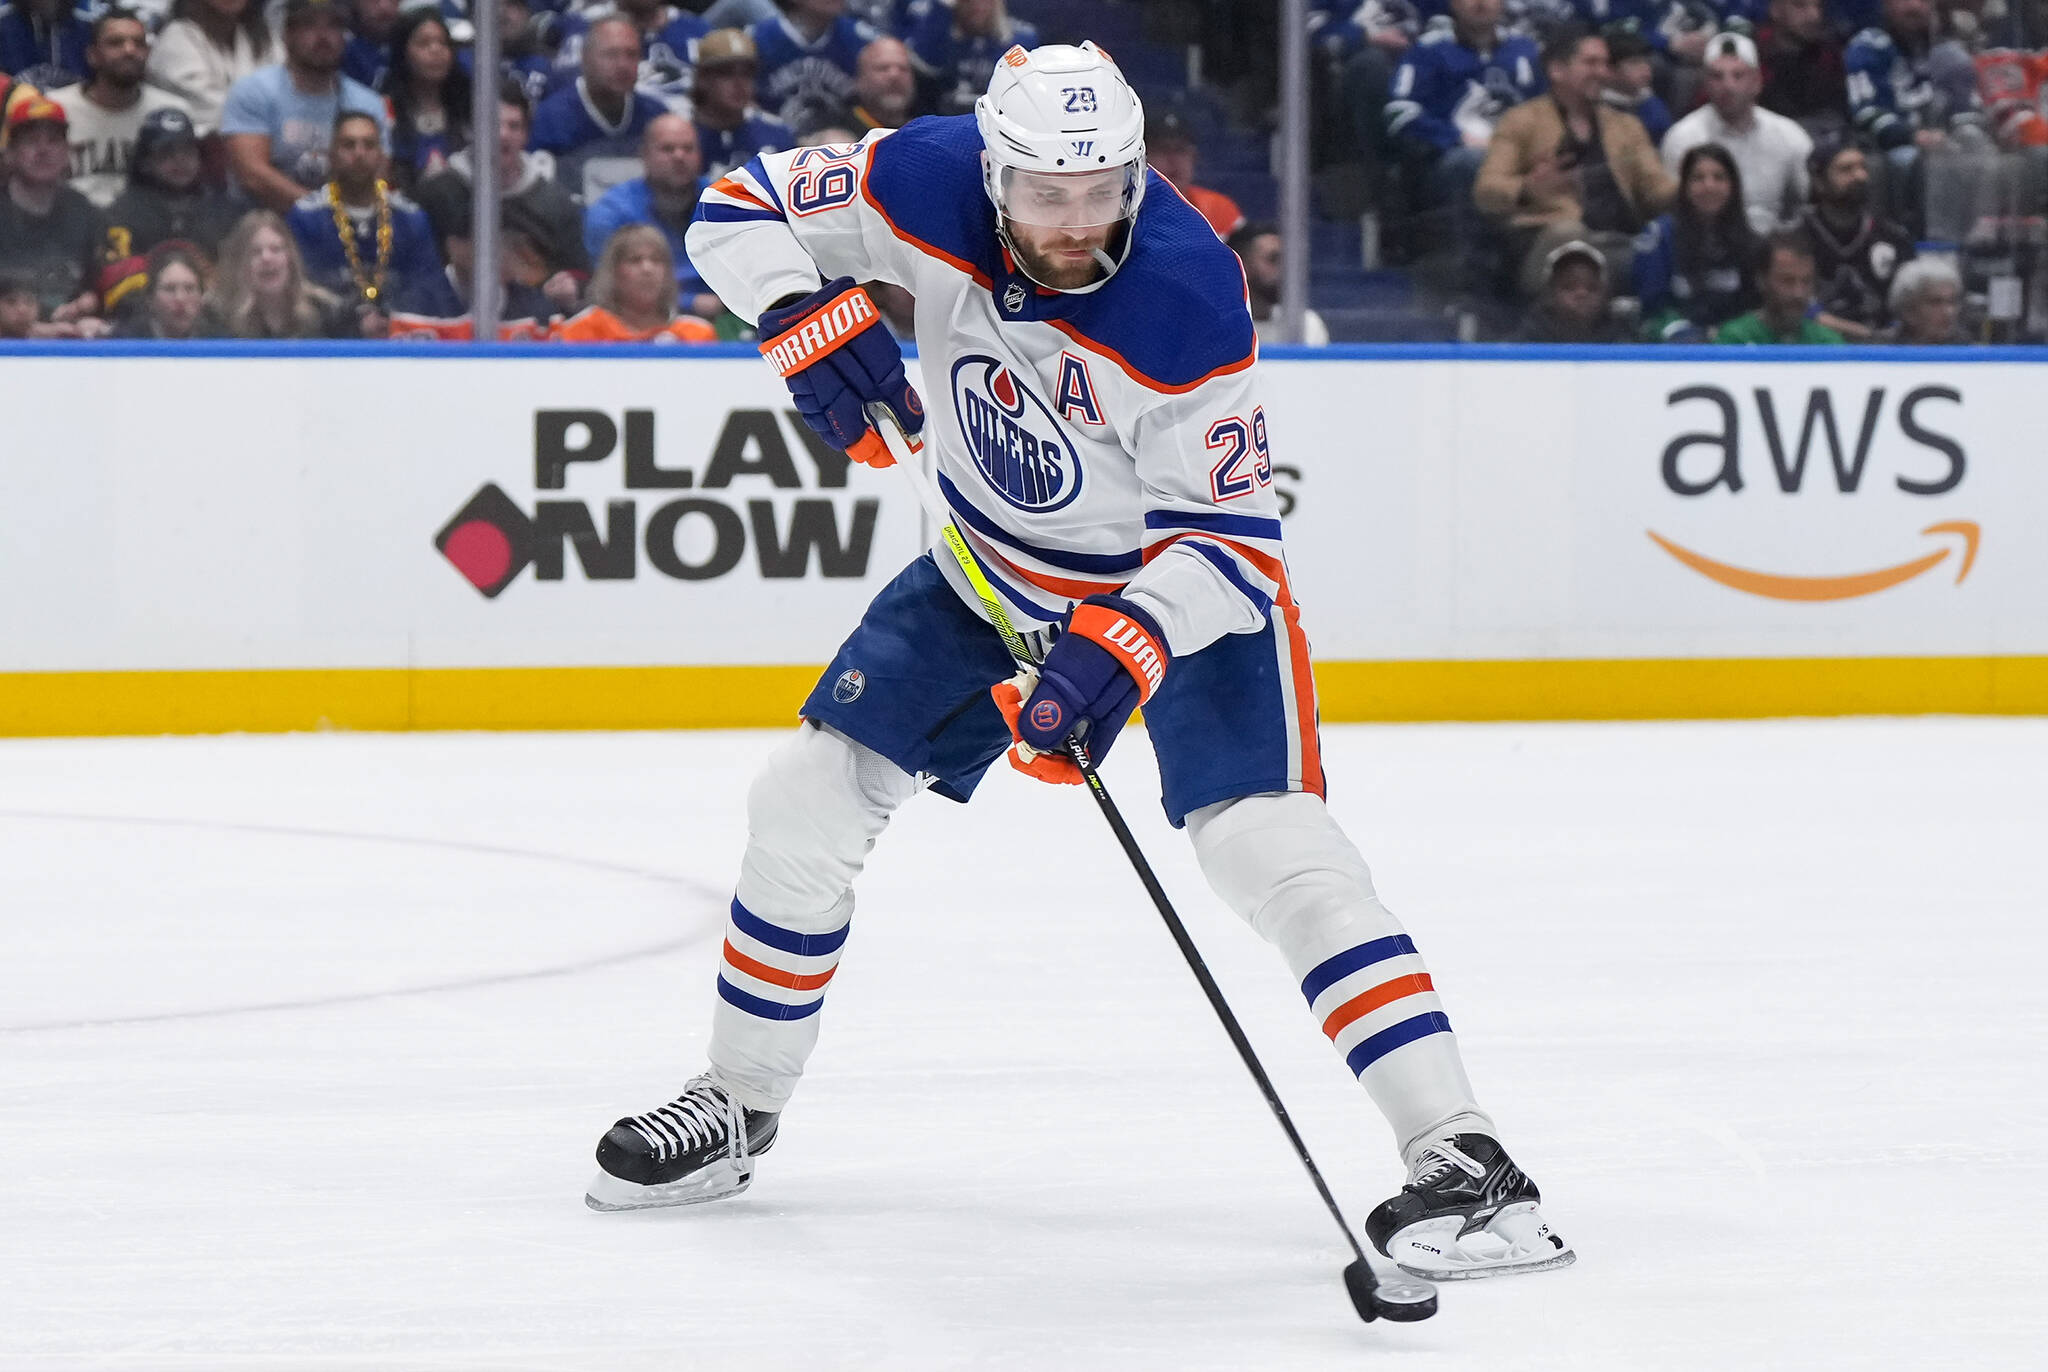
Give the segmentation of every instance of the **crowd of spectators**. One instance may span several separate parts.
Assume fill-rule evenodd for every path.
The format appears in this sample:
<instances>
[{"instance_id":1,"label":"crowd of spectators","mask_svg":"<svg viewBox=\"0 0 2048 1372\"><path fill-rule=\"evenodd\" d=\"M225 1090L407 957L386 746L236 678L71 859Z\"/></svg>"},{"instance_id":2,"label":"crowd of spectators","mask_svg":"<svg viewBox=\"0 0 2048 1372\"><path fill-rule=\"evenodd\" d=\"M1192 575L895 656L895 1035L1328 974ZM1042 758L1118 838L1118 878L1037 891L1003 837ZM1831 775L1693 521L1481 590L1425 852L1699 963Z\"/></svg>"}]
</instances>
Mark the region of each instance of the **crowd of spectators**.
<instances>
[{"instance_id":1,"label":"crowd of spectators","mask_svg":"<svg viewBox=\"0 0 2048 1372\"><path fill-rule=\"evenodd\" d=\"M487 79L498 94L499 259L504 337L696 342L745 334L688 260L683 234L709 182L762 153L854 138L929 113L967 112L1007 47L1041 41L998 0L640 0L497 0L503 69L475 72L465 0L138 0L134 8L59 0L0 0L0 338L467 338L474 280L472 83Z\"/></svg>"},{"instance_id":2,"label":"crowd of spectators","mask_svg":"<svg viewBox=\"0 0 2048 1372\"><path fill-rule=\"evenodd\" d=\"M1401 260L1426 265L1499 336L1822 342L2048 336L2048 52L2048 2L2024 0L1312 0L1312 42L1321 56L1322 162L1363 168L1371 218ZM1916 327L1894 304L1894 283L1922 256L1938 265L1912 275L1920 293L1960 290L1970 326ZM1580 324L1590 263L1600 265L1600 321ZM1787 312L1804 289L1798 328Z\"/></svg>"},{"instance_id":3,"label":"crowd of spectators","mask_svg":"<svg viewBox=\"0 0 2048 1372\"><path fill-rule=\"evenodd\" d=\"M1038 30L1048 16L1082 29L1102 16L1044 1L906 0L137 0L0 0L0 337L465 337L473 281L471 91L480 79L498 94L499 261L506 337L737 338L746 332L689 263L683 233L705 185L761 152L850 140L928 113L966 112L1008 46L1083 35ZM1319 211L1361 217L1367 267L1384 254L1483 336L1562 340L2034 338L2048 332L2048 52L2048 0L1310 0L1320 167L1356 170L1362 209ZM1283 245L1276 227L1201 181L1200 110L1147 94L1152 164L1240 253L1260 335L1277 338ZM1214 43L1215 24L1266 25L1271 0L1246 0L1245 13L1197 4L1214 50L1185 64L1235 84L1221 103L1248 137L1272 125L1274 93L1247 52ZM469 4L495 4L503 43L499 72L473 70ZM1175 0L1102 0L1112 10L1158 19ZM1309 341L1330 337L1342 311L1308 309ZM1810 280L1800 328L1784 315L1803 264ZM658 257L674 289L648 297L640 281Z\"/></svg>"}]
</instances>

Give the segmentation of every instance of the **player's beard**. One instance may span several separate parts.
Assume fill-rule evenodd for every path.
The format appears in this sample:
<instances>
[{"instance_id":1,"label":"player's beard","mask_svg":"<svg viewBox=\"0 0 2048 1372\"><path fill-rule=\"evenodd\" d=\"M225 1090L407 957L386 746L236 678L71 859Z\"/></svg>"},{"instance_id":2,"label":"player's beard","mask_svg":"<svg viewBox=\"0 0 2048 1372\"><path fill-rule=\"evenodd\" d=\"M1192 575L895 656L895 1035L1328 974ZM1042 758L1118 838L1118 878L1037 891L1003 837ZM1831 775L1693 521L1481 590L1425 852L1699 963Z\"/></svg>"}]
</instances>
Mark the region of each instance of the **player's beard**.
<instances>
[{"instance_id":1,"label":"player's beard","mask_svg":"<svg viewBox=\"0 0 2048 1372\"><path fill-rule=\"evenodd\" d=\"M1063 234L1050 245L1050 251L1034 248L1012 229L1011 248L1025 274L1040 284L1054 290L1075 290L1092 284L1103 276L1104 269L1099 255L1107 251L1107 234L1097 241L1096 233ZM1069 259L1054 254L1070 248L1091 249L1091 255L1087 260Z\"/></svg>"}]
</instances>

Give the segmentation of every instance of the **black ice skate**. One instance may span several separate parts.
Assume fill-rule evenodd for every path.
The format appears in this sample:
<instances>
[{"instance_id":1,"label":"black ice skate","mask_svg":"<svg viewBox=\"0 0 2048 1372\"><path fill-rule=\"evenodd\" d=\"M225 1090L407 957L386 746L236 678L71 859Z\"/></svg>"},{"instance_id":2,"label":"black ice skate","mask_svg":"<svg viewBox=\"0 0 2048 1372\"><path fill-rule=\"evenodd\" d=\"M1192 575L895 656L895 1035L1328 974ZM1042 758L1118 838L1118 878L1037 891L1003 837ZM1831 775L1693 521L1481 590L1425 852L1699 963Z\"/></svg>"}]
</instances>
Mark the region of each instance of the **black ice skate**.
<instances>
[{"instance_id":1,"label":"black ice skate","mask_svg":"<svg viewBox=\"0 0 2048 1372\"><path fill-rule=\"evenodd\" d=\"M716 1078L706 1075L692 1079L677 1100L648 1113L619 1120L600 1141L595 1154L601 1169L586 1191L586 1204L594 1210L613 1211L694 1204L734 1195L746 1189L752 1180L754 1157L768 1150L777 1134L778 1113L745 1109Z\"/></svg>"},{"instance_id":2,"label":"black ice skate","mask_svg":"<svg viewBox=\"0 0 2048 1372\"><path fill-rule=\"evenodd\" d=\"M1575 1260L1575 1253L1551 1228L1538 1209L1540 1191L1493 1138L1480 1134L1462 1134L1423 1145L1412 1162L1410 1177L1400 1194L1376 1207L1365 1223L1372 1244L1407 1273L1433 1281L1472 1278L1566 1266Z\"/></svg>"}]
</instances>

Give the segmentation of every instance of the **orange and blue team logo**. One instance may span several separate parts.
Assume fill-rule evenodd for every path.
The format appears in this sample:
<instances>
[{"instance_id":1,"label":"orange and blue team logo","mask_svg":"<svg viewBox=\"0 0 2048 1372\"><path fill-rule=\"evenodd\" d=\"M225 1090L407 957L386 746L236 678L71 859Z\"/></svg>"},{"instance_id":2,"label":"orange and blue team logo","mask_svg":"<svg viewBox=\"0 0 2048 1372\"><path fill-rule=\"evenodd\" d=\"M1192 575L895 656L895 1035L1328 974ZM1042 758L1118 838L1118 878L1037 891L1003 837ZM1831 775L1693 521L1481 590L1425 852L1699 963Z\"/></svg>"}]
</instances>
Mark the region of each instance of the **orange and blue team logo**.
<instances>
[{"instance_id":1,"label":"orange and blue team logo","mask_svg":"<svg viewBox=\"0 0 2048 1372\"><path fill-rule=\"evenodd\" d=\"M955 363L952 373L954 407L968 451L987 484L1007 503L1024 512L1043 513L1061 509L1073 502L1081 490L1082 472L1075 446L1050 407L1026 385L1010 367L994 357L969 354Z\"/></svg>"},{"instance_id":2,"label":"orange and blue team logo","mask_svg":"<svg viewBox=\"0 0 2048 1372\"><path fill-rule=\"evenodd\" d=\"M1042 732L1050 732L1058 728L1062 719L1062 709L1055 700L1045 699L1038 702L1032 709L1030 718L1033 727Z\"/></svg>"},{"instance_id":3,"label":"orange and blue team logo","mask_svg":"<svg viewBox=\"0 0 2048 1372\"><path fill-rule=\"evenodd\" d=\"M832 694L835 701L841 704L851 704L861 696L865 687L865 678L863 673L857 669L850 668L840 674L834 684Z\"/></svg>"}]
</instances>

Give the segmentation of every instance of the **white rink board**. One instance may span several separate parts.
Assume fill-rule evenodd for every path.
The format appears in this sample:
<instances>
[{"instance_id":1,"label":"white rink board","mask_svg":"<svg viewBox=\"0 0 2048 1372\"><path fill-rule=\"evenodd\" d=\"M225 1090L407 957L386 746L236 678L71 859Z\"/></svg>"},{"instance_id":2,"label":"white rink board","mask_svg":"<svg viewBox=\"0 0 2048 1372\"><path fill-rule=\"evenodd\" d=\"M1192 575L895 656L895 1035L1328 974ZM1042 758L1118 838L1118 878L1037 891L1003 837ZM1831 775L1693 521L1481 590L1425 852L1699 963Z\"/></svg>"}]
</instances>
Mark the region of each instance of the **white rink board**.
<instances>
[{"instance_id":1,"label":"white rink board","mask_svg":"<svg viewBox=\"0 0 2048 1372\"><path fill-rule=\"evenodd\" d=\"M895 476L820 461L804 440L777 379L751 359L561 356L127 357L97 363L45 357L9 358L0 379L12 457L0 467L0 580L36 593L8 598L0 671L761 665L822 663L875 591L922 546L919 512ZM1320 658L1333 661L2035 654L2048 652L2048 464L2040 461L2038 364L1288 360L1262 364L1291 564ZM557 519L534 545L558 564L559 580L529 566L494 599L479 593L434 547L435 535L487 484L502 491L520 520ZM1652 532L1716 561L1788 577L1857 575L1939 554L1939 564L1883 592L1824 602L1775 600L1715 583L1651 542ZM1665 480L1665 451L1680 435L1723 429L1718 401L1669 399L1684 388L1715 388L1733 407L1740 488L1678 494ZM1755 394L1769 394L1789 466L1814 394L1829 396L1847 466L1870 414L1870 438L1855 489L1846 491L1818 426L1796 491L1782 490ZM595 411L620 432L603 460L556 462L560 488L545 488L544 413ZM796 559L801 576L764 576L762 529L786 541L801 505L846 555L832 576L816 551ZM560 530L579 519L605 540L615 577L592 579ZM1695 442L1672 465L1678 483L1702 485L1723 465L1722 449ZM1924 530L1937 524L1978 530L1978 555L1962 583L1963 538ZM558 450L588 442L588 428L557 424ZM659 511L679 502L684 513L658 537ZM108 407L108 369L119 369L119 407ZM648 459L632 477L626 450Z\"/></svg>"}]
</instances>

